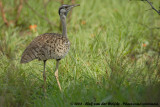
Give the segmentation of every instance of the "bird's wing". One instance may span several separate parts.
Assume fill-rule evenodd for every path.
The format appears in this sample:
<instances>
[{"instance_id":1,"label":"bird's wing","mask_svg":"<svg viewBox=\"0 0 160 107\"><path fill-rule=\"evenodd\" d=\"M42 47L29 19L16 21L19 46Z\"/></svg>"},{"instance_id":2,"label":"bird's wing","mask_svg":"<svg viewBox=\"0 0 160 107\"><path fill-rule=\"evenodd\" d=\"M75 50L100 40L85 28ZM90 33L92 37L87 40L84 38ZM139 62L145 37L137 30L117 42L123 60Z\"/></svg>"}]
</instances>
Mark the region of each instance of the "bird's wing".
<instances>
[{"instance_id":1,"label":"bird's wing","mask_svg":"<svg viewBox=\"0 0 160 107\"><path fill-rule=\"evenodd\" d=\"M31 61L35 59L44 59L39 57L40 56L46 55L46 53L42 53L47 51L42 51L42 50L46 45L47 41L51 39L56 39L56 36L61 36L60 34L50 33L45 33L47 34L43 34L41 35L36 37L29 45L24 51L22 55L20 63L26 63Z\"/></svg>"}]
</instances>

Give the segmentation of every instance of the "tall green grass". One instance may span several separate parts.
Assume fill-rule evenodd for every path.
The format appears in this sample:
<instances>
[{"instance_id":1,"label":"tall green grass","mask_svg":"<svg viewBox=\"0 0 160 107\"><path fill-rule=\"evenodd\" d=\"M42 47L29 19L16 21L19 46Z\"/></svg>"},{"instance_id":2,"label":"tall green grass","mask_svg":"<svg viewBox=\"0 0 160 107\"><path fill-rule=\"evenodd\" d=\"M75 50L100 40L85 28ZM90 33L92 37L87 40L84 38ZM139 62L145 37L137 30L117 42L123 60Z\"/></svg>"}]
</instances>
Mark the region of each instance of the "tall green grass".
<instances>
[{"instance_id":1,"label":"tall green grass","mask_svg":"<svg viewBox=\"0 0 160 107\"><path fill-rule=\"evenodd\" d=\"M51 28L45 20L39 17L26 5L24 5L20 18L18 21L18 26L10 26L9 28L2 25L0 32L0 106L13 107L25 106L46 107L66 107L70 106L77 107L71 104L81 102L84 104L87 102L117 102L121 103L126 102L140 102L144 103L149 102L154 103L158 102L160 105L160 93L159 89L160 85L160 63L159 59L160 49L160 33L158 29L154 29L152 28L160 26L159 16L153 10L144 11L151 7L146 3L137 1L121 0L81 0L76 2L80 4L81 6L74 9L71 18L70 22L68 22L68 34L71 44L71 48L67 56L60 61L59 72L59 77L62 88L62 93L60 92L54 76L55 64L55 60L48 60L46 68L47 76L47 97L44 97L42 86L43 86L43 80L42 75L43 67L43 63L36 60L26 64L20 64L20 60L22 53L27 45L32 41L32 39L39 35L48 32L61 32L58 27ZM47 5L47 13L48 19L52 21L59 27L59 23L58 8L60 4L53 0ZM42 15L44 14L43 1L38 1L28 0L28 3ZM10 14L14 14L10 11L14 5L14 0L5 1L3 0L6 11L8 10L7 18L11 19L15 16L10 16ZM37 24L37 31L35 32L30 31L28 27L33 24ZM154 1L155 7L159 2L158 0ZM3 22L1 18L0 21Z\"/></svg>"}]
</instances>

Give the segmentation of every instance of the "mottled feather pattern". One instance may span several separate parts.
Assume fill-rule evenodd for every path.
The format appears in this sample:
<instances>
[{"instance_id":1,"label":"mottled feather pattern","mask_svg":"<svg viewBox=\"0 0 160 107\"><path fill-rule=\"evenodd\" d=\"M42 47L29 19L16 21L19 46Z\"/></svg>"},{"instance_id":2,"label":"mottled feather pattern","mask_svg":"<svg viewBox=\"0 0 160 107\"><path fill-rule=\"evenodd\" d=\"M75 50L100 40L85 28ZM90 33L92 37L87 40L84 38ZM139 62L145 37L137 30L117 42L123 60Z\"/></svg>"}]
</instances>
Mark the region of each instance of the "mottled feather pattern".
<instances>
[{"instance_id":1,"label":"mottled feather pattern","mask_svg":"<svg viewBox=\"0 0 160 107\"><path fill-rule=\"evenodd\" d=\"M68 39L68 38L65 37L60 34L52 33L46 33L36 37L29 45L25 50L22 55L21 62L22 63L26 63L31 61L35 59L43 60L54 59L61 59L68 53L70 45L70 43Z\"/></svg>"}]
</instances>

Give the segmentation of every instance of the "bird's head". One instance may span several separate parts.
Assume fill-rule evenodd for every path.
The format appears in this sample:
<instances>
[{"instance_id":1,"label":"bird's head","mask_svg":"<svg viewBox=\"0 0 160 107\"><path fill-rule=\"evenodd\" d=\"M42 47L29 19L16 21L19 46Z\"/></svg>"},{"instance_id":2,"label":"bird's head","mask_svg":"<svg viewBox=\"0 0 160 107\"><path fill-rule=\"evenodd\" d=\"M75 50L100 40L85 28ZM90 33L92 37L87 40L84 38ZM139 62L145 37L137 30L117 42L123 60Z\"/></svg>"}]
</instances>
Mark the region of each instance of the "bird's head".
<instances>
[{"instance_id":1,"label":"bird's head","mask_svg":"<svg viewBox=\"0 0 160 107\"><path fill-rule=\"evenodd\" d=\"M63 15L67 16L67 14L73 7L80 6L79 4L74 4L76 5L64 5L60 6L59 11L59 15Z\"/></svg>"}]
</instances>

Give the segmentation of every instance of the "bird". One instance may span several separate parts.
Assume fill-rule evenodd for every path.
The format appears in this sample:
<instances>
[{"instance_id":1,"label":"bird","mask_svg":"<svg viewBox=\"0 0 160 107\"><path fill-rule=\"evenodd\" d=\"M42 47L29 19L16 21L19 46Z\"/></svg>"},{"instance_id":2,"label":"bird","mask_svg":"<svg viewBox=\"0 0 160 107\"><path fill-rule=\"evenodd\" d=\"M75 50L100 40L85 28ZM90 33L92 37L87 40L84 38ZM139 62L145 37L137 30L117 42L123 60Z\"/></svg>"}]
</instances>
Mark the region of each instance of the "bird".
<instances>
[{"instance_id":1,"label":"bird","mask_svg":"<svg viewBox=\"0 0 160 107\"><path fill-rule=\"evenodd\" d=\"M47 60L51 59L55 59L56 61L55 75L58 86L61 92L62 89L59 81L58 74L59 61L64 58L67 54L70 48L70 42L67 35L67 31L66 18L68 13L73 7L80 6L79 4L69 5L64 4L59 7L59 11L58 11L60 18L62 26L62 34L54 33L47 33L40 35L33 39L29 45L26 48L22 54L20 62L21 64L30 62L31 61L35 59L37 59L41 61L43 61L44 65L43 72L43 78L44 82L43 87L43 91L46 92L46 73L45 69Z\"/></svg>"}]
</instances>

